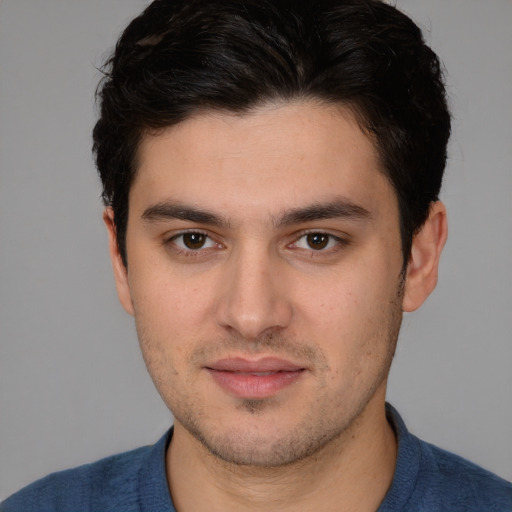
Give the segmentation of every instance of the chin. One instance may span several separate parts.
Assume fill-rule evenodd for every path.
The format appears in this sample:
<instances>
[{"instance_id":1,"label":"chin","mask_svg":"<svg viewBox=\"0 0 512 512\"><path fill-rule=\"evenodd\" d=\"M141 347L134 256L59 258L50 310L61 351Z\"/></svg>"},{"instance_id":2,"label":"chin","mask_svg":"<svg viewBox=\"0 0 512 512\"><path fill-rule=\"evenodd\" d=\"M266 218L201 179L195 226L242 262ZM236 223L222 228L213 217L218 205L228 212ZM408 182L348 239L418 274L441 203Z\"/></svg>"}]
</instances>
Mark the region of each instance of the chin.
<instances>
[{"instance_id":1,"label":"chin","mask_svg":"<svg viewBox=\"0 0 512 512\"><path fill-rule=\"evenodd\" d=\"M294 426L286 424L278 425L274 417L269 422L258 416L258 411L261 417L261 405L250 403L255 412L251 413L254 417L240 422L236 422L236 426L219 425L217 433L211 426L207 429L192 422L180 422L189 433L198 441L209 454L222 461L239 466L268 467L281 467L298 463L316 454L332 441L340 436L346 427L336 429L326 424L313 426L311 422L304 420Z\"/></svg>"}]
</instances>

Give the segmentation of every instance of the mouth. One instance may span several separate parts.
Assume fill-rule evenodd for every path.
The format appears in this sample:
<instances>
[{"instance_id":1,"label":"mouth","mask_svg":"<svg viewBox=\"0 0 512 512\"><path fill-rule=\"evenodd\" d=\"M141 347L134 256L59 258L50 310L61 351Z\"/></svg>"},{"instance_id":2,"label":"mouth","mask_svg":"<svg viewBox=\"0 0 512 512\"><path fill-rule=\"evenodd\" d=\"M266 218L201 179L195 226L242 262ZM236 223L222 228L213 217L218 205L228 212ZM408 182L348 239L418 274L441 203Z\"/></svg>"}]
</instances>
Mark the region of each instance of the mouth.
<instances>
[{"instance_id":1,"label":"mouth","mask_svg":"<svg viewBox=\"0 0 512 512\"><path fill-rule=\"evenodd\" d=\"M205 366L216 384L233 396L246 399L260 399L270 397L299 380L307 369L291 362L279 358L267 357L254 361L241 358L226 358Z\"/></svg>"}]
</instances>

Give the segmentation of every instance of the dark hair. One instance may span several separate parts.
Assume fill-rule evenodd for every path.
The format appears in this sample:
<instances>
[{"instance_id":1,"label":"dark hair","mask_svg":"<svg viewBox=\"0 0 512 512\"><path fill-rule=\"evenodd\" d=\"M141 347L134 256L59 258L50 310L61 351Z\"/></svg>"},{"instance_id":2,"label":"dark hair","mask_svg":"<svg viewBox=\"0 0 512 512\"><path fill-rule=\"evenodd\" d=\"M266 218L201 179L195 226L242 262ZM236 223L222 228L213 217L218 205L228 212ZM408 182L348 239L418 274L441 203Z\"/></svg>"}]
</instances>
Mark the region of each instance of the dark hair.
<instances>
[{"instance_id":1,"label":"dark hair","mask_svg":"<svg viewBox=\"0 0 512 512\"><path fill-rule=\"evenodd\" d=\"M98 89L101 111L93 135L96 162L103 185L103 201L113 208L119 249L126 266L125 238L128 215L128 194L137 169L137 149L144 134L179 123L198 111L211 109L243 113L263 103L276 100L313 99L348 105L356 114L361 127L374 141L385 174L393 185L398 198L404 263L408 261L413 237L426 220L431 203L438 198L446 160L446 150L450 132L450 120L439 60L423 39L420 29L403 13L379 0L156 0L127 26L104 68L104 77Z\"/></svg>"}]
</instances>

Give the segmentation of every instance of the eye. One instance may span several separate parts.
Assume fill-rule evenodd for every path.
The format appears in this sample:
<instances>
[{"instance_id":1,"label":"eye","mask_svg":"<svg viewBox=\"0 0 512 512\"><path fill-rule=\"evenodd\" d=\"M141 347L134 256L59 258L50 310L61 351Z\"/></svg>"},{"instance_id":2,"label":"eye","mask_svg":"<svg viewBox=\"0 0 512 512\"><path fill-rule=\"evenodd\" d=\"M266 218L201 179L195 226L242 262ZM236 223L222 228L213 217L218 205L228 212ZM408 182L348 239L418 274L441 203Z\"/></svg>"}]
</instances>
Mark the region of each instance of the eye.
<instances>
[{"instance_id":1,"label":"eye","mask_svg":"<svg viewBox=\"0 0 512 512\"><path fill-rule=\"evenodd\" d=\"M298 248L310 250L319 251L332 248L341 242L339 238L332 235L320 232L315 232L306 234L299 238L293 245Z\"/></svg>"},{"instance_id":2,"label":"eye","mask_svg":"<svg viewBox=\"0 0 512 512\"><path fill-rule=\"evenodd\" d=\"M213 247L217 244L207 235L203 233L199 232L185 232L187 233L182 233L171 238L171 242L172 242L179 248L185 250L198 251L196 250Z\"/></svg>"}]
</instances>

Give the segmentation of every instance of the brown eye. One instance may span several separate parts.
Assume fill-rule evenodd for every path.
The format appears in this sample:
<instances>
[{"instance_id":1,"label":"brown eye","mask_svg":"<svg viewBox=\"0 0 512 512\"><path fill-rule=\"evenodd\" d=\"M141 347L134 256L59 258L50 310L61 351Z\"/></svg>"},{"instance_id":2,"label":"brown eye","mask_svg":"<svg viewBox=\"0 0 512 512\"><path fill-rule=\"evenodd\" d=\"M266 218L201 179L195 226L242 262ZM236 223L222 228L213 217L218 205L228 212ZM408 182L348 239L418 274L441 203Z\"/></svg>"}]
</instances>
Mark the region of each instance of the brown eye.
<instances>
[{"instance_id":1,"label":"brown eye","mask_svg":"<svg viewBox=\"0 0 512 512\"><path fill-rule=\"evenodd\" d=\"M182 235L183 245L188 249L194 250L201 249L205 244L208 238L207 235L201 233L197 233L191 232L193 233L185 233Z\"/></svg>"},{"instance_id":2,"label":"brown eye","mask_svg":"<svg viewBox=\"0 0 512 512\"><path fill-rule=\"evenodd\" d=\"M327 247L330 240L330 236L323 233L311 233L306 236L307 245L314 250L321 250Z\"/></svg>"},{"instance_id":3,"label":"brown eye","mask_svg":"<svg viewBox=\"0 0 512 512\"><path fill-rule=\"evenodd\" d=\"M176 251L180 254L184 254L188 256L209 254L209 250L216 249L222 249L223 246L210 237L208 234L198 231L189 231L177 234L165 242L171 250Z\"/></svg>"}]
</instances>

